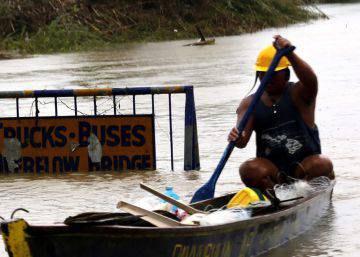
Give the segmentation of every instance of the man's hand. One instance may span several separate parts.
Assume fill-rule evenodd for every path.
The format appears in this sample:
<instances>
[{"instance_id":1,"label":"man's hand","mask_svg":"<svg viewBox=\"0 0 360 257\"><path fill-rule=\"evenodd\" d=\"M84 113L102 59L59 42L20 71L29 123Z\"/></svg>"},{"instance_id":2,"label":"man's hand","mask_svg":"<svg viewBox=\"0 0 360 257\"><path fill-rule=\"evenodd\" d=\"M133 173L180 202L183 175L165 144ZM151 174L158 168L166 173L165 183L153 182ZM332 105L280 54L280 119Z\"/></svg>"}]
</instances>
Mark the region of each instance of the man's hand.
<instances>
[{"instance_id":1,"label":"man's hand","mask_svg":"<svg viewBox=\"0 0 360 257\"><path fill-rule=\"evenodd\" d=\"M276 35L272 38L274 38L275 42L274 42L276 45L277 46L281 49L285 48L290 47L292 46L291 42L287 39L282 37L283 36L277 35Z\"/></svg>"},{"instance_id":2,"label":"man's hand","mask_svg":"<svg viewBox=\"0 0 360 257\"><path fill-rule=\"evenodd\" d=\"M228 142L233 141L238 141L240 139L239 136L239 132L237 128L235 127L233 127L228 136ZM245 130L244 129L241 135L242 138L246 137L247 134Z\"/></svg>"},{"instance_id":3,"label":"man's hand","mask_svg":"<svg viewBox=\"0 0 360 257\"><path fill-rule=\"evenodd\" d=\"M250 137L244 129L242 132L240 137L239 132L237 128L235 127L233 127L228 136L228 142L232 142L231 141L235 142L235 146L240 148L244 148L246 145Z\"/></svg>"},{"instance_id":4,"label":"man's hand","mask_svg":"<svg viewBox=\"0 0 360 257\"><path fill-rule=\"evenodd\" d=\"M228 136L228 142L233 141L235 141L236 142L239 137L239 132L237 128L235 127L233 127Z\"/></svg>"}]
</instances>

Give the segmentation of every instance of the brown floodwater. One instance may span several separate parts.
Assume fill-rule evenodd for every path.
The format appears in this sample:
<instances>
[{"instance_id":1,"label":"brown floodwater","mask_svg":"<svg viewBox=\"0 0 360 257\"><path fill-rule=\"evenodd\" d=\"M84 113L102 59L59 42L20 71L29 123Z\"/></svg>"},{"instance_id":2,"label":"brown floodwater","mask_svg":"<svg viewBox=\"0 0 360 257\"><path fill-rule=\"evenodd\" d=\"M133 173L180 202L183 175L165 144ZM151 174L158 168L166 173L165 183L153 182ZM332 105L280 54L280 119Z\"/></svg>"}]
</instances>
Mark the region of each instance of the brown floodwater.
<instances>
[{"instance_id":1,"label":"brown floodwater","mask_svg":"<svg viewBox=\"0 0 360 257\"><path fill-rule=\"evenodd\" d=\"M157 171L113 173L96 172L46 176L32 175L0 175L0 216L7 218L15 208L22 207L29 210L30 214L18 213L17 217L24 217L33 224L57 222L64 220L67 216L86 211L114 211L118 200L136 201L148 195L139 189L139 182L145 182L161 190L170 184L183 199L188 199L197 188L207 181L214 170L227 144L226 138L229 130L235 123L235 111L240 101L249 91L254 79L253 64L259 50L270 43L274 34L280 34L290 39L297 48L297 53L312 65L318 76L320 86L317 105L316 120L320 130L323 152L333 160L337 177L337 182L331 208L321 222L310 231L285 245L270 252L265 256L357 256L360 248L360 171L360 103L360 50L360 3L320 5L320 7L331 19L295 25L284 28L268 29L257 33L217 38L215 45L202 47L182 47L190 41L176 41L155 43L123 45L117 48L104 51L32 56L28 58L0 61L0 90L48 89L139 86L185 84L194 86L197 112L201 171L183 172L184 96L173 96L175 172L170 170L169 131L167 116L167 96L156 96L156 135L158 167ZM237 170L240 163L255 155L254 138L247 148L234 151L220 177L216 190L216 195L239 189L242 185ZM7 100L0 100L0 116L11 116L15 114L14 106ZM25 116L33 115L32 101L23 100L21 114ZM136 113L149 112L149 98L139 97L139 108ZM131 113L131 98L125 97L121 98L122 113ZM47 101L40 104L40 115L53 115ZM84 113L90 113L91 100L85 99L79 107ZM63 105L62 114L73 113ZM0 256L6 256L5 249L0 245ZM104 100L102 107L106 110L108 103Z\"/></svg>"}]
</instances>

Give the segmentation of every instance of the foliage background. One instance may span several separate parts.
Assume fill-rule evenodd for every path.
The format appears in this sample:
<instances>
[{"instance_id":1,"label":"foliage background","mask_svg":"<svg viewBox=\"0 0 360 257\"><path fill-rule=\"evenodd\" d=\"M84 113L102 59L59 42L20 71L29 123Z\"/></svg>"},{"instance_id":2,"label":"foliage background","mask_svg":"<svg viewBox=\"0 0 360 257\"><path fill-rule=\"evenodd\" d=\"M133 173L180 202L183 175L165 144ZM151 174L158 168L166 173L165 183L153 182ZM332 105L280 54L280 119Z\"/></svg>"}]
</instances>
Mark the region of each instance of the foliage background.
<instances>
[{"instance_id":1,"label":"foliage background","mask_svg":"<svg viewBox=\"0 0 360 257\"><path fill-rule=\"evenodd\" d=\"M314 6L304 5L314 1L292 0L154 0L135 0L131 1L119 0L3 0L0 4L0 50L13 50L23 53L40 53L72 51L95 48L123 42L167 40L198 37L195 26L200 27L206 36L219 36L239 34L246 32L253 32L268 27L283 26L289 24L326 16Z\"/></svg>"}]
</instances>

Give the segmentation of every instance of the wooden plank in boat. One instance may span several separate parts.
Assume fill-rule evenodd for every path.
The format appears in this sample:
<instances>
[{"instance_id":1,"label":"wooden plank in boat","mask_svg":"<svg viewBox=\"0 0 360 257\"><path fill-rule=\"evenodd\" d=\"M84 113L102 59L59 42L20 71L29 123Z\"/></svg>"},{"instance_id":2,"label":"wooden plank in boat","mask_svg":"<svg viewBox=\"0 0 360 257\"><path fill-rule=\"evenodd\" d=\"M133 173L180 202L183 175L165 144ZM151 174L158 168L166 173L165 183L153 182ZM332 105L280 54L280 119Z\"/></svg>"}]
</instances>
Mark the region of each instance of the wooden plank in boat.
<instances>
[{"instance_id":1,"label":"wooden plank in boat","mask_svg":"<svg viewBox=\"0 0 360 257\"><path fill-rule=\"evenodd\" d=\"M156 213L139 207L123 201L120 201L117 206L117 208L119 208L131 214L135 215L139 215L141 219L142 219L149 222L154 225L161 228L169 228L178 226L182 226L184 225L179 222L164 216Z\"/></svg>"}]
</instances>

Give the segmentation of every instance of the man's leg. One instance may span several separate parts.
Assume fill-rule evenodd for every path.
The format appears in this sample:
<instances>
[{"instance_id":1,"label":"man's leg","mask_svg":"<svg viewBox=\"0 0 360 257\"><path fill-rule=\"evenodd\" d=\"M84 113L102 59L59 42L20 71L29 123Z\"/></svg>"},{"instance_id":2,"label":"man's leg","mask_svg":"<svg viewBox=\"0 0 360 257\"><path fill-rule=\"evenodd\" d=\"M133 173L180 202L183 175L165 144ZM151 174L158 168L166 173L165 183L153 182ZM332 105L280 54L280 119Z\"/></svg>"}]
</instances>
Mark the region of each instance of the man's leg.
<instances>
[{"instance_id":1,"label":"man's leg","mask_svg":"<svg viewBox=\"0 0 360 257\"><path fill-rule=\"evenodd\" d=\"M264 158L255 158L246 161L240 166L239 170L240 176L244 184L248 187L254 187L260 189L263 193L267 195L266 189L272 189L277 182L278 184L278 168L270 161Z\"/></svg>"},{"instance_id":2,"label":"man's leg","mask_svg":"<svg viewBox=\"0 0 360 257\"><path fill-rule=\"evenodd\" d=\"M302 179L310 180L313 178L321 176L325 176L331 178L329 179L334 179L335 175L333 169L333 165L330 159L323 155L312 155L307 157L299 164L295 170L295 177Z\"/></svg>"}]
</instances>

